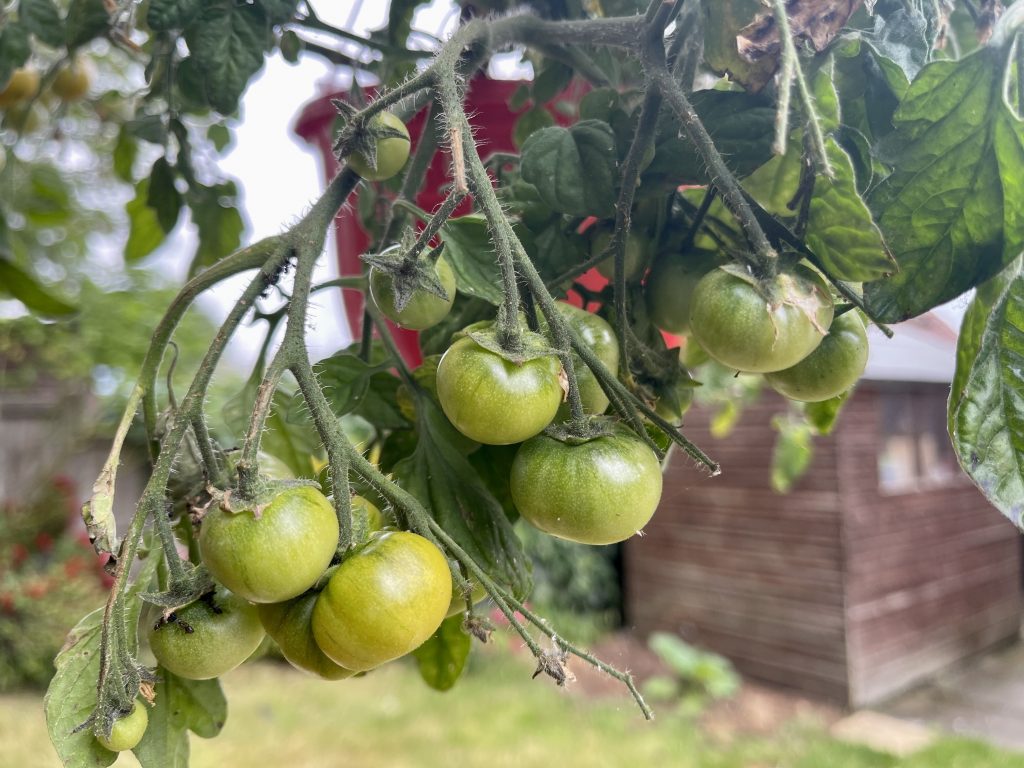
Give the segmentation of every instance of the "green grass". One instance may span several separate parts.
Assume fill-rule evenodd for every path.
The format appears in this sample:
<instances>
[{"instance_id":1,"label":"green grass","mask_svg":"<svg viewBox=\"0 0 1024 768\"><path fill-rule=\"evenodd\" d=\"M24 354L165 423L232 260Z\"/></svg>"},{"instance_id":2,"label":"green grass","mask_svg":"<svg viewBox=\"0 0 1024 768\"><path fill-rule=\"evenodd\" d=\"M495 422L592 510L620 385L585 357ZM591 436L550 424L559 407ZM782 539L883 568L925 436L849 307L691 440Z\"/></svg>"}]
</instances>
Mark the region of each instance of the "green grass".
<instances>
[{"instance_id":1,"label":"green grass","mask_svg":"<svg viewBox=\"0 0 1024 768\"><path fill-rule=\"evenodd\" d=\"M817 722L793 723L770 737L742 737L726 744L706 741L690 722L665 714L652 724L644 722L630 700L587 700L539 679L531 680L523 661L491 655L475 658L474 668L453 691L442 695L425 688L410 665L396 664L357 680L327 684L271 663L254 663L228 675L224 682L231 712L222 735L210 741L193 738L193 768L283 766L290 768L450 768L454 766L487 766L491 768L620 768L626 766L655 766L673 768L1024 768L1024 756L1015 756L971 741L943 739L927 750L903 760L833 741ZM0 768L46 768L59 765L46 739L39 695L0 695ZM138 765L129 754L115 765Z\"/></svg>"}]
</instances>

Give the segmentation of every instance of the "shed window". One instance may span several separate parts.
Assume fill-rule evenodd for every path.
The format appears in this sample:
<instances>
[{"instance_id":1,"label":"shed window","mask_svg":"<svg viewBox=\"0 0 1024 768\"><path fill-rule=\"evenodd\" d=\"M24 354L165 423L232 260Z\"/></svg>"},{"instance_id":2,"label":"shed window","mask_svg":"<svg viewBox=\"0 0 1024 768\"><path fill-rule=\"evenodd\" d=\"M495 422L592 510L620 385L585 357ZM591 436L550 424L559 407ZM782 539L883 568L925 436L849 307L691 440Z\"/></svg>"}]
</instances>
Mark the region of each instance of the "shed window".
<instances>
[{"instance_id":1,"label":"shed window","mask_svg":"<svg viewBox=\"0 0 1024 768\"><path fill-rule=\"evenodd\" d=\"M962 483L965 477L959 467L946 430L946 402L948 395L944 388L921 387L915 388L887 390L880 393L880 432L881 442L878 458L878 474L880 491L890 493L901 493Z\"/></svg>"}]
</instances>

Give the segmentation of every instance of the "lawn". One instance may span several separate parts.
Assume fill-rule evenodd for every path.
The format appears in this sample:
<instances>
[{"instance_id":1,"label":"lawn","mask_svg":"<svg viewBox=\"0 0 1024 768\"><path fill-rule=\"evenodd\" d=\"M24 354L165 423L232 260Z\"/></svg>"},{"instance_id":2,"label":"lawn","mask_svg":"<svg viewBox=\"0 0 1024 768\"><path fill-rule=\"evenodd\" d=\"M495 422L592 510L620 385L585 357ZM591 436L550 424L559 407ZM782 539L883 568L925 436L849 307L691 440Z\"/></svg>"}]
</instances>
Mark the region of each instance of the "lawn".
<instances>
[{"instance_id":1,"label":"lawn","mask_svg":"<svg viewBox=\"0 0 1024 768\"><path fill-rule=\"evenodd\" d=\"M286 766L290 768L450 768L454 766L487 766L491 768L573 768L643 766L682 768L1024 768L1024 756L1014 756L971 741L945 739L911 758L902 760L836 742L813 720L792 723L770 736L740 736L726 742L704 739L692 723L665 712L653 723L645 723L629 700L588 700L531 677L522 660L491 654L476 657L473 669L453 691L442 695L425 688L410 665L396 664L357 680L326 684L271 662L252 663L230 674L223 680L232 709L222 736L209 741L193 738L194 768L232 768L236 766ZM0 767L45 768L59 765L47 741L38 694L0 695ZM131 756L122 756L116 766L138 765Z\"/></svg>"}]
</instances>

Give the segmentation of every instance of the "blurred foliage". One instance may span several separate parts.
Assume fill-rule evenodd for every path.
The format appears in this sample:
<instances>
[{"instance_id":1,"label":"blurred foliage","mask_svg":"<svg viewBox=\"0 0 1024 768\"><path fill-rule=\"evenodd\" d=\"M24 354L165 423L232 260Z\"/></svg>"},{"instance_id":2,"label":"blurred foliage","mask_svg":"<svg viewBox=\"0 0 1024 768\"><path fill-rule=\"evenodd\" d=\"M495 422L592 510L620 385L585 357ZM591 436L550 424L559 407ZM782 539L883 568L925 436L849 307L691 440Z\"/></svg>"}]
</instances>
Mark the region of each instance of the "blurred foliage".
<instances>
[{"instance_id":1,"label":"blurred foliage","mask_svg":"<svg viewBox=\"0 0 1024 768\"><path fill-rule=\"evenodd\" d=\"M676 701L679 713L686 715L697 715L713 700L733 696L739 689L742 680L726 657L691 646L673 633L655 632L648 638L648 645L667 667L667 673L649 678L643 683L644 694L653 700L665 702Z\"/></svg>"},{"instance_id":2,"label":"blurred foliage","mask_svg":"<svg viewBox=\"0 0 1024 768\"><path fill-rule=\"evenodd\" d=\"M0 691L46 685L53 673L53 659L63 642L66 634L83 612L99 606L105 597L105 577L100 563L83 533L74 534L68 526L76 511L70 482L58 477L41 485L34 498L25 503L11 502L0 507Z\"/></svg>"}]
</instances>

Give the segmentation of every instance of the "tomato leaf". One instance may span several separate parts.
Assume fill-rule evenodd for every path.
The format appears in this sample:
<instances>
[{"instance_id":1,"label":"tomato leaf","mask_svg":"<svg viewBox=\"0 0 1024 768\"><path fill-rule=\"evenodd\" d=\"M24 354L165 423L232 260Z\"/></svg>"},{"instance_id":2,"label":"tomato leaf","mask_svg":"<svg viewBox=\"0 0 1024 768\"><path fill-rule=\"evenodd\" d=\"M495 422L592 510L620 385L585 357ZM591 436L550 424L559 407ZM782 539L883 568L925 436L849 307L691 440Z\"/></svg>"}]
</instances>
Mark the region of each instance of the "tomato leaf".
<instances>
[{"instance_id":1,"label":"tomato leaf","mask_svg":"<svg viewBox=\"0 0 1024 768\"><path fill-rule=\"evenodd\" d=\"M458 446L465 444L465 439L456 432L432 398L422 395L417 398L417 428L419 440L413 454L395 464L393 474L400 484L424 504L435 519L461 547L497 581L510 587L519 597L528 594L530 581L526 556L501 504L486 486Z\"/></svg>"},{"instance_id":2,"label":"tomato leaf","mask_svg":"<svg viewBox=\"0 0 1024 768\"><path fill-rule=\"evenodd\" d=\"M185 38L200 76L208 104L222 114L230 114L236 110L238 102L250 79L263 66L264 54L273 42L272 29L260 8L254 5L220 0L206 5L197 21L186 28Z\"/></svg>"},{"instance_id":3,"label":"tomato leaf","mask_svg":"<svg viewBox=\"0 0 1024 768\"><path fill-rule=\"evenodd\" d=\"M175 185L175 173L165 156L156 160L151 168L146 202L147 206L155 211L158 222L164 233L170 233L177 223L182 205L182 197Z\"/></svg>"},{"instance_id":4,"label":"tomato leaf","mask_svg":"<svg viewBox=\"0 0 1024 768\"><path fill-rule=\"evenodd\" d=\"M1003 97L1002 51L987 47L959 61L936 61L925 67L915 79L895 114L896 129L883 148L896 170L876 189L869 202L901 271L892 278L865 285L866 304L881 322L906 320L955 297L993 276L1021 252L1024 242L1024 129Z\"/></svg>"},{"instance_id":5,"label":"tomato leaf","mask_svg":"<svg viewBox=\"0 0 1024 768\"><path fill-rule=\"evenodd\" d=\"M769 81L776 68L776 61L768 55L759 63L752 63L740 55L737 44L737 38L740 31L749 24L764 7L760 0L701 0L704 16L704 57L709 67L717 73L730 75L732 80L756 92Z\"/></svg>"},{"instance_id":6,"label":"tomato leaf","mask_svg":"<svg viewBox=\"0 0 1024 768\"><path fill-rule=\"evenodd\" d=\"M594 120L582 120L569 128L553 127L541 129L530 135L522 148L521 171L523 179L535 186L543 200L554 210L571 215L608 217L614 212L617 178L617 160L615 134L607 123Z\"/></svg>"},{"instance_id":7,"label":"tomato leaf","mask_svg":"<svg viewBox=\"0 0 1024 768\"><path fill-rule=\"evenodd\" d=\"M57 8L53 0L21 0L18 9L19 20L27 30L37 37L40 41L53 48L59 48L63 46L65 38L64 25Z\"/></svg>"},{"instance_id":8,"label":"tomato leaf","mask_svg":"<svg viewBox=\"0 0 1024 768\"><path fill-rule=\"evenodd\" d=\"M104 609L100 608L84 617L69 633L62 649L54 661L56 670L43 700L49 737L61 761L70 768L100 767L112 764L118 755L102 747L95 739L90 728L71 733L92 714L97 702L97 683L100 665L100 641ZM137 647L137 627L142 604L136 595L150 588L159 558L152 556L142 560L136 579L126 592L125 623L129 630L130 650L134 653Z\"/></svg>"},{"instance_id":9,"label":"tomato leaf","mask_svg":"<svg viewBox=\"0 0 1024 768\"><path fill-rule=\"evenodd\" d=\"M775 416L772 420L772 426L778 433L772 455L771 478L772 488L779 493L787 493L793 485L808 469L812 456L812 432L810 426L801 420L788 416Z\"/></svg>"},{"instance_id":10,"label":"tomato leaf","mask_svg":"<svg viewBox=\"0 0 1024 768\"><path fill-rule=\"evenodd\" d=\"M24 25L17 23L9 23L0 30L0 87L5 87L15 69L21 67L28 59L31 53L31 49L28 30Z\"/></svg>"},{"instance_id":11,"label":"tomato leaf","mask_svg":"<svg viewBox=\"0 0 1024 768\"><path fill-rule=\"evenodd\" d=\"M423 680L432 688L439 691L447 691L453 687L463 672L471 649L471 637L462 630L463 617L461 613L444 620L436 632L422 645L412 652Z\"/></svg>"},{"instance_id":12,"label":"tomato leaf","mask_svg":"<svg viewBox=\"0 0 1024 768\"><path fill-rule=\"evenodd\" d=\"M848 391L824 401L804 403L803 408L805 418L818 435L829 435L833 430L843 407L853 390Z\"/></svg>"},{"instance_id":13,"label":"tomato leaf","mask_svg":"<svg viewBox=\"0 0 1024 768\"><path fill-rule=\"evenodd\" d=\"M125 210L129 219L129 235L125 246L124 257L129 264L137 262L151 253L164 242L166 233L160 223L157 212L148 205L150 180L145 178L136 183L136 196L126 204Z\"/></svg>"},{"instance_id":14,"label":"tomato leaf","mask_svg":"<svg viewBox=\"0 0 1024 768\"><path fill-rule=\"evenodd\" d=\"M235 204L237 200L237 188L233 182L225 182L211 187L193 185L189 190L188 201L192 214L192 219L198 230L199 243L189 270L189 277L193 276L203 269L215 263L239 247L245 224Z\"/></svg>"},{"instance_id":15,"label":"tomato leaf","mask_svg":"<svg viewBox=\"0 0 1024 768\"><path fill-rule=\"evenodd\" d=\"M190 750L188 730L204 738L211 738L219 734L225 722L227 714L227 703L218 680L189 680L181 678L162 668L157 668L159 679L155 687L155 706L148 711L148 725L142 740L133 751L143 768L188 768Z\"/></svg>"},{"instance_id":16,"label":"tomato leaf","mask_svg":"<svg viewBox=\"0 0 1024 768\"><path fill-rule=\"evenodd\" d=\"M486 220L482 215L472 214L448 220L442 227L439 234L445 246L445 256L456 275L459 292L483 299L498 306L503 298L500 273Z\"/></svg>"},{"instance_id":17,"label":"tomato leaf","mask_svg":"<svg viewBox=\"0 0 1024 768\"><path fill-rule=\"evenodd\" d=\"M834 173L833 179L820 174L816 179L810 205L806 239L806 244L817 256L822 266L831 277L842 280L861 281L876 279L897 271L896 263L886 249L880 232L867 206L858 193L853 166L849 156L832 137L826 139L825 148Z\"/></svg>"},{"instance_id":18,"label":"tomato leaf","mask_svg":"<svg viewBox=\"0 0 1024 768\"><path fill-rule=\"evenodd\" d=\"M168 31L174 29L182 29L190 24L202 8L202 0L150 0L149 8L146 19L148 26L155 31Z\"/></svg>"},{"instance_id":19,"label":"tomato leaf","mask_svg":"<svg viewBox=\"0 0 1024 768\"><path fill-rule=\"evenodd\" d=\"M36 314L53 317L64 316L75 313L76 307L59 298L46 289L31 275L17 266L0 251L0 296L6 295L18 300L28 309Z\"/></svg>"},{"instance_id":20,"label":"tomato leaf","mask_svg":"<svg viewBox=\"0 0 1024 768\"><path fill-rule=\"evenodd\" d=\"M105 0L72 0L68 8L65 20L65 42L69 51L76 49L85 43L105 33L110 25L111 18Z\"/></svg>"},{"instance_id":21,"label":"tomato leaf","mask_svg":"<svg viewBox=\"0 0 1024 768\"><path fill-rule=\"evenodd\" d=\"M134 163L138 153L138 143L126 129L122 126L112 153L112 165L115 175L123 181L131 182L133 178Z\"/></svg>"},{"instance_id":22,"label":"tomato leaf","mask_svg":"<svg viewBox=\"0 0 1024 768\"><path fill-rule=\"evenodd\" d=\"M978 294L967 317L958 347L957 366L950 402L953 447L963 468L991 503L1019 527L1024 527L1024 378L1020 375L1024 367L1024 261L1019 257L1006 274Z\"/></svg>"}]
</instances>

